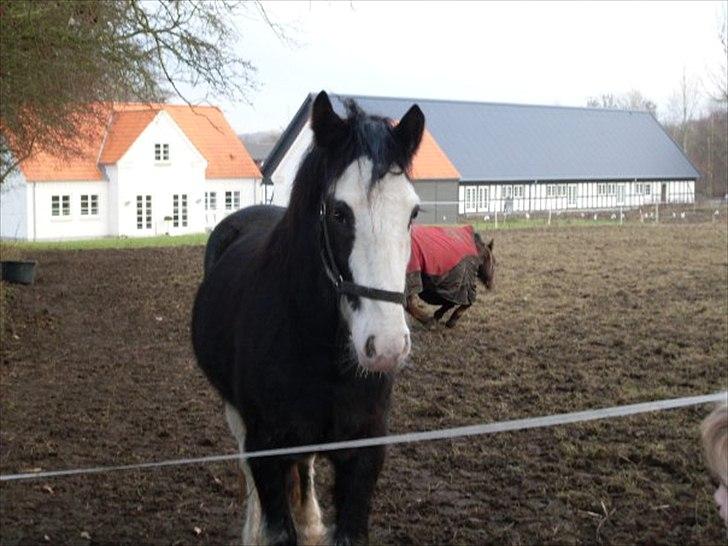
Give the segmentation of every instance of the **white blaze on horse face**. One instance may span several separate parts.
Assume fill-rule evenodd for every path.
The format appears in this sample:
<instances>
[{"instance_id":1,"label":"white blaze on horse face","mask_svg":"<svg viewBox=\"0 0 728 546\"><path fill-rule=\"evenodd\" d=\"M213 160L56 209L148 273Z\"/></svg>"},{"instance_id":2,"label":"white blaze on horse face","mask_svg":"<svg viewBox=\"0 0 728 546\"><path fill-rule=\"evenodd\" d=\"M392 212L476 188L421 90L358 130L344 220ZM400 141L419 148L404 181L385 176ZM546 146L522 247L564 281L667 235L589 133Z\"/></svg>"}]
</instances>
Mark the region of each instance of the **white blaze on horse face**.
<instances>
[{"instance_id":1,"label":"white blaze on horse face","mask_svg":"<svg viewBox=\"0 0 728 546\"><path fill-rule=\"evenodd\" d=\"M410 256L410 236L409 227L411 214L419 199L411 184L404 175L388 174L370 189L372 165L368 158L352 163L337 183L333 198L346 203L353 210L355 231L353 247L348 260L354 283L368 287L397 292L404 292L406 269ZM343 315L348 322L360 366L373 371L393 371L402 365L410 350L409 330L407 325L403 306L394 303L362 298L358 307L353 309L347 298L342 298Z\"/></svg>"}]
</instances>

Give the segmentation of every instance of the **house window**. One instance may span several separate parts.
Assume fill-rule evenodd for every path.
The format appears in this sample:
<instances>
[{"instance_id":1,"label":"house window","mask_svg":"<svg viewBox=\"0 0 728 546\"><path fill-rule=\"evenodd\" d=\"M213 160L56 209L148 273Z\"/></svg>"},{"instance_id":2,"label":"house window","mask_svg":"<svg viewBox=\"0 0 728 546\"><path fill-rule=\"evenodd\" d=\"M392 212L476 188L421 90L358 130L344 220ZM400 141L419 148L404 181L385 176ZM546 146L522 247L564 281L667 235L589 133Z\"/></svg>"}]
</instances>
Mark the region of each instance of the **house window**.
<instances>
[{"instance_id":1,"label":"house window","mask_svg":"<svg viewBox=\"0 0 728 546\"><path fill-rule=\"evenodd\" d=\"M99 211L98 206L98 194L85 194L81 196L80 205L80 214L83 216L97 216Z\"/></svg>"},{"instance_id":2,"label":"house window","mask_svg":"<svg viewBox=\"0 0 728 546\"><path fill-rule=\"evenodd\" d=\"M240 191L225 191L225 210L236 210L240 208Z\"/></svg>"},{"instance_id":3,"label":"house window","mask_svg":"<svg viewBox=\"0 0 728 546\"><path fill-rule=\"evenodd\" d=\"M550 184L546 186L546 196L549 197L556 197L557 193L557 187L558 186Z\"/></svg>"},{"instance_id":4,"label":"house window","mask_svg":"<svg viewBox=\"0 0 728 546\"><path fill-rule=\"evenodd\" d=\"M524 198L525 192L524 186L522 185L517 185L513 187L513 197L521 199Z\"/></svg>"},{"instance_id":5,"label":"house window","mask_svg":"<svg viewBox=\"0 0 728 546\"><path fill-rule=\"evenodd\" d=\"M489 202L489 188L485 186L480 186L477 188L478 200L478 210L488 210Z\"/></svg>"},{"instance_id":6,"label":"house window","mask_svg":"<svg viewBox=\"0 0 728 546\"><path fill-rule=\"evenodd\" d=\"M70 195L53 195L51 198L51 213L52 217L66 217L70 216Z\"/></svg>"},{"instance_id":7,"label":"house window","mask_svg":"<svg viewBox=\"0 0 728 546\"><path fill-rule=\"evenodd\" d=\"M169 161L169 144L165 143L164 144L160 143L156 143L154 146L154 155L155 161L160 162L164 162Z\"/></svg>"},{"instance_id":8,"label":"house window","mask_svg":"<svg viewBox=\"0 0 728 546\"><path fill-rule=\"evenodd\" d=\"M151 195L136 195L137 209L137 229L151 229L152 225L152 199Z\"/></svg>"},{"instance_id":9,"label":"house window","mask_svg":"<svg viewBox=\"0 0 728 546\"><path fill-rule=\"evenodd\" d=\"M188 223L187 194L173 194L173 227L187 227Z\"/></svg>"},{"instance_id":10,"label":"house window","mask_svg":"<svg viewBox=\"0 0 728 546\"><path fill-rule=\"evenodd\" d=\"M205 210L216 210L217 207L216 202L216 192L205 192Z\"/></svg>"},{"instance_id":11,"label":"house window","mask_svg":"<svg viewBox=\"0 0 728 546\"><path fill-rule=\"evenodd\" d=\"M615 185L616 184L610 183L608 184L607 185L607 194L611 196L615 195Z\"/></svg>"},{"instance_id":12,"label":"house window","mask_svg":"<svg viewBox=\"0 0 728 546\"><path fill-rule=\"evenodd\" d=\"M566 197L567 195L567 186L563 184L562 184L558 186L558 196L561 197Z\"/></svg>"},{"instance_id":13,"label":"house window","mask_svg":"<svg viewBox=\"0 0 728 546\"><path fill-rule=\"evenodd\" d=\"M603 196L607 194L607 185L603 183L599 183L598 185L597 183L597 193L599 196Z\"/></svg>"},{"instance_id":14,"label":"house window","mask_svg":"<svg viewBox=\"0 0 728 546\"><path fill-rule=\"evenodd\" d=\"M508 186L503 186L502 196L506 199L509 199L513 197L513 186L507 185Z\"/></svg>"}]
</instances>

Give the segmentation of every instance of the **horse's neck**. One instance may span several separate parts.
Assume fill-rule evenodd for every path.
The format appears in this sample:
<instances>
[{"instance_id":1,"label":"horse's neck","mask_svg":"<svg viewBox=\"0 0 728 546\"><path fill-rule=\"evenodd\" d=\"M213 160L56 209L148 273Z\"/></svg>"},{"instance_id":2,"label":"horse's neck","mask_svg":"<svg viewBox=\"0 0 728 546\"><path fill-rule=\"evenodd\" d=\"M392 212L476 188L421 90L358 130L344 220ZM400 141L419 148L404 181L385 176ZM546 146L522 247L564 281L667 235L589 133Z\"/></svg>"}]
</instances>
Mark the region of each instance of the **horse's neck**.
<instances>
[{"instance_id":1,"label":"horse's neck","mask_svg":"<svg viewBox=\"0 0 728 546\"><path fill-rule=\"evenodd\" d=\"M290 306L289 311L296 327L304 338L327 344L335 344L343 324L338 307L338 299L328 278L325 273L321 255L321 245L317 219L307 219L294 225L289 223L290 218L286 218L279 226L271 241L273 253L282 258L279 264L281 271L282 290L286 294Z\"/></svg>"}]
</instances>

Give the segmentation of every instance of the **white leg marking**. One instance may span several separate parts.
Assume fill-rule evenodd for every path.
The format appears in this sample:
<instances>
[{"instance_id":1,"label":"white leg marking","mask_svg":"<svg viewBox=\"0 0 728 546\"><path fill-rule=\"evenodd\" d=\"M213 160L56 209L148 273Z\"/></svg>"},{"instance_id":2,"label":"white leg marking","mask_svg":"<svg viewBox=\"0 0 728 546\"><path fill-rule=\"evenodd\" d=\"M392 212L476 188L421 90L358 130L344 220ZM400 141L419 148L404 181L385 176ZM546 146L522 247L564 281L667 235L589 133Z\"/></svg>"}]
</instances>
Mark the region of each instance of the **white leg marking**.
<instances>
[{"instance_id":1,"label":"white leg marking","mask_svg":"<svg viewBox=\"0 0 728 546\"><path fill-rule=\"evenodd\" d=\"M242 535L242 543L247 546L255 546L263 544L261 531L262 527L262 520L261 509L255 483L249 466L245 460L240 459L240 467L245 477L246 491L246 512ZM238 442L240 454L245 451L245 436L246 430L242 418L236 409L227 403L225 405L225 417L231 432Z\"/></svg>"},{"instance_id":2,"label":"white leg marking","mask_svg":"<svg viewBox=\"0 0 728 546\"><path fill-rule=\"evenodd\" d=\"M307 460L308 470L308 478L305 482L301 476L302 502L296 506L293 506L293 513L296 524L299 540L302 545L319 545L329 543L328 538L326 535L326 529L322 522L322 513L317 498L315 488L315 471L314 467L315 459L315 454Z\"/></svg>"}]
</instances>

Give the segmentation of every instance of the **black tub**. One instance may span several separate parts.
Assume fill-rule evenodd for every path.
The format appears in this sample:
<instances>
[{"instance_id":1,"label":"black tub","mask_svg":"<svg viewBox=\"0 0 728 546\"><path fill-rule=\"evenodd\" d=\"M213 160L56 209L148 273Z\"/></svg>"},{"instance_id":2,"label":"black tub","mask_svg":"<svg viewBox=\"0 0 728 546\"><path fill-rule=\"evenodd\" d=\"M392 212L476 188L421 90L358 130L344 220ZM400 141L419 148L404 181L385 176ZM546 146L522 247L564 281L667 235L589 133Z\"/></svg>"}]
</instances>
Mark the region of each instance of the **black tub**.
<instances>
[{"instance_id":1,"label":"black tub","mask_svg":"<svg viewBox=\"0 0 728 546\"><path fill-rule=\"evenodd\" d=\"M33 261L1 261L0 265L2 272L2 280L11 283L30 285L34 282L35 273L37 262Z\"/></svg>"}]
</instances>

